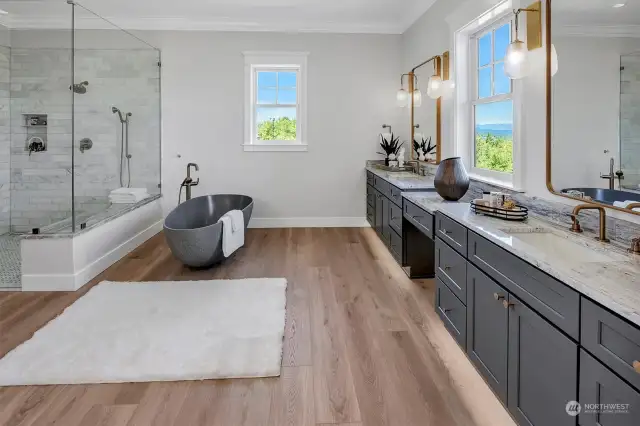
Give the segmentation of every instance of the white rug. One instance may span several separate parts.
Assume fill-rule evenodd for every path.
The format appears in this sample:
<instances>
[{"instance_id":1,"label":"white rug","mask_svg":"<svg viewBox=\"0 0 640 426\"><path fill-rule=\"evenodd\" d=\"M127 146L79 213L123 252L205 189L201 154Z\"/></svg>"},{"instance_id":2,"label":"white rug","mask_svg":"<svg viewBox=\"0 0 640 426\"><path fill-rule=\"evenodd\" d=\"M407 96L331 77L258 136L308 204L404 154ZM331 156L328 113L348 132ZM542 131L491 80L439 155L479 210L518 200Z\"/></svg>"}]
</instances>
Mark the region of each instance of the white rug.
<instances>
[{"instance_id":1,"label":"white rug","mask_svg":"<svg viewBox=\"0 0 640 426\"><path fill-rule=\"evenodd\" d=\"M285 279L248 279L241 280L135 283L102 282L66 309L62 314L35 333L33 337L0 360L0 386L19 385L80 384L191 380L280 376L284 332L287 283Z\"/></svg>"}]
</instances>

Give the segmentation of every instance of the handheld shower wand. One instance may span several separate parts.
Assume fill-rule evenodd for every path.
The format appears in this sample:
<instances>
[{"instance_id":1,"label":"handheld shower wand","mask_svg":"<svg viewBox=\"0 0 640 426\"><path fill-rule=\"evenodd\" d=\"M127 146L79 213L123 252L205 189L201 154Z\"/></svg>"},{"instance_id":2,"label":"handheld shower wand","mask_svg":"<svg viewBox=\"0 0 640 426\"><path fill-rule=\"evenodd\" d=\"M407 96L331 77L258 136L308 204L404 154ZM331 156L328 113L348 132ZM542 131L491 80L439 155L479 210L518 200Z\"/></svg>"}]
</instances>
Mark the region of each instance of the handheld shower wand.
<instances>
[{"instance_id":1,"label":"handheld shower wand","mask_svg":"<svg viewBox=\"0 0 640 426\"><path fill-rule=\"evenodd\" d=\"M124 177L123 179L124 163L126 158L127 166L128 178L126 187L130 187L131 179L130 160L132 156L129 151L129 126L130 120L128 119L132 116L131 112L124 114L116 107L112 107L112 114L118 114L121 125L121 147L120 170L120 183L121 187L124 187Z\"/></svg>"}]
</instances>

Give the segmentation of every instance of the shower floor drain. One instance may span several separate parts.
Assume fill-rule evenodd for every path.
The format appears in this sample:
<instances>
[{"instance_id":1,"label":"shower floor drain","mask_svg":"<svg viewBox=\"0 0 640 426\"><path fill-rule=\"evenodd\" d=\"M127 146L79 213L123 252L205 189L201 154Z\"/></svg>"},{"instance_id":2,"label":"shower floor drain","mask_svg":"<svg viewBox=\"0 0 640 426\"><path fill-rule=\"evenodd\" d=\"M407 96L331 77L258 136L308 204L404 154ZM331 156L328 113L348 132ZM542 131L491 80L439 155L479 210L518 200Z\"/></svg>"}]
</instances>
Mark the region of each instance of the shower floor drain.
<instances>
[{"instance_id":1,"label":"shower floor drain","mask_svg":"<svg viewBox=\"0 0 640 426\"><path fill-rule=\"evenodd\" d=\"M21 265L20 242L20 237L17 235L9 235L0 235L0 290L15 289L21 289Z\"/></svg>"}]
</instances>

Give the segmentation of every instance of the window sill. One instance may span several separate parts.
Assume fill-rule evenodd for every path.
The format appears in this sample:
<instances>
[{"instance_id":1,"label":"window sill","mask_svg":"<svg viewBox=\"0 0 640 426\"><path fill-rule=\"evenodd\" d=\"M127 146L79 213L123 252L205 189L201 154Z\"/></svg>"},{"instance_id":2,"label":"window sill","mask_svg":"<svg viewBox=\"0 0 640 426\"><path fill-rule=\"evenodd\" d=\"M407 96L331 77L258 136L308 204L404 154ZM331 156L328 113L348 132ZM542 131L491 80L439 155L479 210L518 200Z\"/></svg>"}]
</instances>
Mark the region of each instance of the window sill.
<instances>
[{"instance_id":1,"label":"window sill","mask_svg":"<svg viewBox=\"0 0 640 426\"><path fill-rule=\"evenodd\" d=\"M500 188L509 190L515 192L522 193L526 192L523 189L515 187L512 183L499 180L476 174L468 174L471 180L477 181L489 184Z\"/></svg>"},{"instance_id":2,"label":"window sill","mask_svg":"<svg viewBox=\"0 0 640 426\"><path fill-rule=\"evenodd\" d=\"M287 144L279 144L244 144L243 148L245 152L308 152L308 146L306 143L302 144L297 143Z\"/></svg>"}]
</instances>

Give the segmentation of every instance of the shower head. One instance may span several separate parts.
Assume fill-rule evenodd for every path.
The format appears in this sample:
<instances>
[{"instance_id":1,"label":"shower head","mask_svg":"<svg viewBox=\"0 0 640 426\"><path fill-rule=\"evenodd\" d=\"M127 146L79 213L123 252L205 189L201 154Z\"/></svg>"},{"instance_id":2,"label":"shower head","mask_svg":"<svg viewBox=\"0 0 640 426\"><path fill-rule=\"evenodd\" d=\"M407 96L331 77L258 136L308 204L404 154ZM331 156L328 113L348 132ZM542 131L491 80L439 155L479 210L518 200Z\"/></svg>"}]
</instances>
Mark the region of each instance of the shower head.
<instances>
[{"instance_id":1,"label":"shower head","mask_svg":"<svg viewBox=\"0 0 640 426\"><path fill-rule=\"evenodd\" d=\"M122 123L124 123L126 121L123 116L122 112L116 107L112 107L112 113L116 114L117 113L121 122Z\"/></svg>"}]
</instances>

